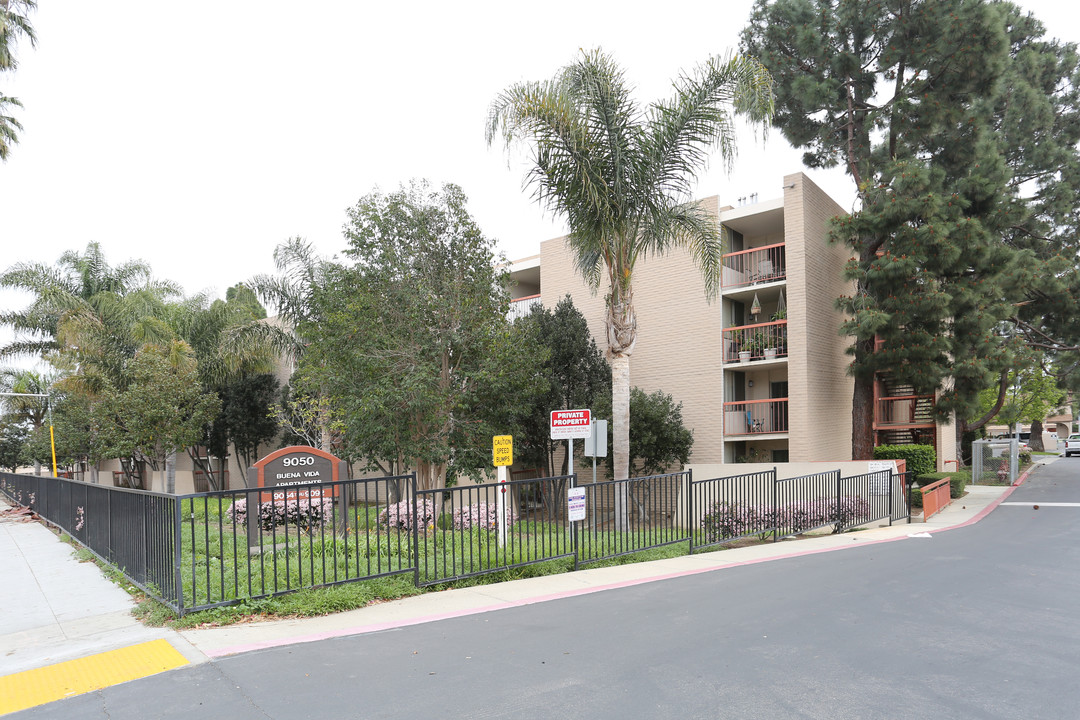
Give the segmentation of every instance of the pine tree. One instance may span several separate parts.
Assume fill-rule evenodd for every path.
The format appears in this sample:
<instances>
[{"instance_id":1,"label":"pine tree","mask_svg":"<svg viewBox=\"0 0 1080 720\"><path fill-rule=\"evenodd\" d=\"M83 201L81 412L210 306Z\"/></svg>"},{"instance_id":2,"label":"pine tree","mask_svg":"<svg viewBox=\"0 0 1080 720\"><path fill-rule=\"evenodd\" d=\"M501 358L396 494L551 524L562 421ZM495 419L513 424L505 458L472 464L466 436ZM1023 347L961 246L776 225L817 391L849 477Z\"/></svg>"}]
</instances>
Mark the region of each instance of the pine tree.
<instances>
[{"instance_id":1,"label":"pine tree","mask_svg":"<svg viewBox=\"0 0 1080 720\"><path fill-rule=\"evenodd\" d=\"M1076 162L1076 142L1058 126L1075 123L1076 105L1067 106L1075 87L1076 48L1042 40L1043 26L1008 3L965 0L909 0L892 4L861 0L759 0L743 36L744 49L758 56L778 81L776 123L792 144L807 149L803 159L811 168L843 165L858 187L858 207L849 217L836 220L831 238L846 243L854 253L844 272L856 289L838 302L851 316L840 331L853 338L853 458L871 457L874 374L889 373L921 394L944 389L938 407L943 417L954 410L965 419L977 408L978 392L1008 371L1016 344L1030 339L1014 331L1029 291L1048 275L1054 255L1044 233L1067 205L1071 190L1042 194ZM1040 143L1033 133L1060 133L1060 141ZM1025 197L1025 188L1040 187L1041 196Z\"/></svg>"}]
</instances>

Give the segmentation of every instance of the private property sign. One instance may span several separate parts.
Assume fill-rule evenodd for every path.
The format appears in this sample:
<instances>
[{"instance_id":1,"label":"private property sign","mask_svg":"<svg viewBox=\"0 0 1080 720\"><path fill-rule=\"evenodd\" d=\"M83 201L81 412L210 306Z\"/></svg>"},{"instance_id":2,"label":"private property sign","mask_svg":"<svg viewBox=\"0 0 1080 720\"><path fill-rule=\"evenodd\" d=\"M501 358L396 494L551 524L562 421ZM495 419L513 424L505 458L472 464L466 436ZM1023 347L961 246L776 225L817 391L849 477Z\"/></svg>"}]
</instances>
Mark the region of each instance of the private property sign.
<instances>
[{"instance_id":1,"label":"private property sign","mask_svg":"<svg viewBox=\"0 0 1080 720\"><path fill-rule=\"evenodd\" d=\"M550 438L555 440L570 439L581 439L591 437L591 410L585 409L577 410L558 410L550 412Z\"/></svg>"}]
</instances>

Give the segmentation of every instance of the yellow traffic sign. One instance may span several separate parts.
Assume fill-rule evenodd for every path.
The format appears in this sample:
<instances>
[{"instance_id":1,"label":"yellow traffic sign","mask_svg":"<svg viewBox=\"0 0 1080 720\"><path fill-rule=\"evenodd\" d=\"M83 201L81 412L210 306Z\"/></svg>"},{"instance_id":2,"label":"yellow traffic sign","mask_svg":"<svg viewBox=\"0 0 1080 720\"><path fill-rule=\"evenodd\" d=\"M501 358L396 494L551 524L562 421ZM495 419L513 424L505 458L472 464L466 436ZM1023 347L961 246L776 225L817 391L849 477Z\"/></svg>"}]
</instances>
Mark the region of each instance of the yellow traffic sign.
<instances>
[{"instance_id":1,"label":"yellow traffic sign","mask_svg":"<svg viewBox=\"0 0 1080 720\"><path fill-rule=\"evenodd\" d=\"M511 435L503 435L501 436L493 436L493 465L497 467L504 466L509 466L513 464L513 441Z\"/></svg>"}]
</instances>

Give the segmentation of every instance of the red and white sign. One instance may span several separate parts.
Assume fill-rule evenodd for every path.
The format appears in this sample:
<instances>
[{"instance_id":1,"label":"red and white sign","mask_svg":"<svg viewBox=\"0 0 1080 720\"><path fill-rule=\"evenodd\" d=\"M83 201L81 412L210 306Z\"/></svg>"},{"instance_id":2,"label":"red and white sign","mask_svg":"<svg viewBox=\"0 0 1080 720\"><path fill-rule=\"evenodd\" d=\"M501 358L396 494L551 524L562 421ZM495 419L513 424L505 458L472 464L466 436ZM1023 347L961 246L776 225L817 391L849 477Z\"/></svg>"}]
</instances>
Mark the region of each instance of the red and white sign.
<instances>
[{"instance_id":1,"label":"red and white sign","mask_svg":"<svg viewBox=\"0 0 1080 720\"><path fill-rule=\"evenodd\" d=\"M591 437L591 410L584 409L564 410L550 411L550 437L555 440L568 439L581 439Z\"/></svg>"}]
</instances>

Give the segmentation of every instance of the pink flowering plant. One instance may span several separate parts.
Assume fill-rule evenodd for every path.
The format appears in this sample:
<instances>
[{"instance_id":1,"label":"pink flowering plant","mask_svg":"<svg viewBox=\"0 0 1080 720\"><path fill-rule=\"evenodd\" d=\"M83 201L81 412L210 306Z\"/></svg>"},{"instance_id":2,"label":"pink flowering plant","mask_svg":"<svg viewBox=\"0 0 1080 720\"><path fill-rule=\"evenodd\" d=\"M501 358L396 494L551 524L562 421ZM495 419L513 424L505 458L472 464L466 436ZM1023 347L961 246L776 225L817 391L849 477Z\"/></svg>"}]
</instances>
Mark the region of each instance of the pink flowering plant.
<instances>
[{"instance_id":1,"label":"pink flowering plant","mask_svg":"<svg viewBox=\"0 0 1080 720\"><path fill-rule=\"evenodd\" d=\"M456 510L453 515L453 528L458 529L467 529L478 528L490 530L497 530L499 517L498 503L479 503ZM504 503L505 520L508 527L518 520L518 515L513 502Z\"/></svg>"},{"instance_id":2,"label":"pink flowering plant","mask_svg":"<svg viewBox=\"0 0 1080 720\"><path fill-rule=\"evenodd\" d=\"M854 524L857 519L870 517L870 505L864 498L847 496L838 501L833 498L822 498L793 502L774 508L766 506L754 506L740 502L721 501L713 504L701 521L708 542L741 537L753 534L763 534L776 528L785 534L792 534L832 524L835 532L841 532L845 526Z\"/></svg>"},{"instance_id":3,"label":"pink flowering plant","mask_svg":"<svg viewBox=\"0 0 1080 720\"><path fill-rule=\"evenodd\" d=\"M333 498L302 498L278 498L271 502L259 502L259 526L267 531L277 525L294 524L302 528L310 528L321 524L333 515ZM246 524L248 515L246 499L237 499L226 512L227 518L237 524Z\"/></svg>"},{"instance_id":4,"label":"pink flowering plant","mask_svg":"<svg viewBox=\"0 0 1080 720\"><path fill-rule=\"evenodd\" d=\"M420 528L425 528L433 525L436 518L435 502L430 499L424 499L418 503L414 500L404 500L390 505L380 513L378 520L380 524L386 525L391 528L413 529L414 505L416 509L416 519Z\"/></svg>"}]
</instances>

